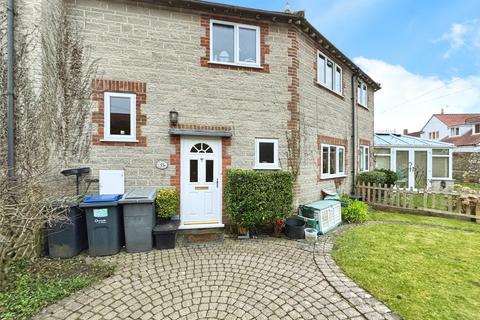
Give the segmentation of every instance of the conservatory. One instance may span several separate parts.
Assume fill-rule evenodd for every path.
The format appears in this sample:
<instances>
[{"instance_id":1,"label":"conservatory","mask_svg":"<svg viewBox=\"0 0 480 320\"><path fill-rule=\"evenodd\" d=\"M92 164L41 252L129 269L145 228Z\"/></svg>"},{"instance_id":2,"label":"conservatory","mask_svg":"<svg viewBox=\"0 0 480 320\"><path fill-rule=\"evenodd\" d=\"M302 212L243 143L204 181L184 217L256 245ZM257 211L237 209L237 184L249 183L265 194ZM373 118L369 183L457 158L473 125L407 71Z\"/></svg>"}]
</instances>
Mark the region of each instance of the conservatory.
<instances>
[{"instance_id":1,"label":"conservatory","mask_svg":"<svg viewBox=\"0 0 480 320\"><path fill-rule=\"evenodd\" d=\"M397 182L398 187L414 190L421 189L431 189L435 190L452 189L454 182L452 178L452 152L455 145L439 141L423 139L411 136L391 133L376 133L374 141L374 147L375 169L388 169L397 172L399 179Z\"/></svg>"}]
</instances>

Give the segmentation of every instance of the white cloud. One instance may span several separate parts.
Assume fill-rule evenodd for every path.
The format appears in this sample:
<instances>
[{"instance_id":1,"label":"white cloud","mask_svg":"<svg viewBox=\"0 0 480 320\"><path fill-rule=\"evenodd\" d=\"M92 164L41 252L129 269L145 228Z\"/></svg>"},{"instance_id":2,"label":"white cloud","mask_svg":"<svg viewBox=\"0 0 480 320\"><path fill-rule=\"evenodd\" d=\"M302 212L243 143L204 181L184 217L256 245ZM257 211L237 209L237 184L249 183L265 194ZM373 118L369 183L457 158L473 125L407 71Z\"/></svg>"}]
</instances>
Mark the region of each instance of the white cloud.
<instances>
[{"instance_id":1,"label":"white cloud","mask_svg":"<svg viewBox=\"0 0 480 320\"><path fill-rule=\"evenodd\" d=\"M471 20L464 23L455 23L450 26L450 30L446 32L438 39L433 42L448 42L450 48L444 53L443 57L448 58L461 49L468 48L480 48L480 21L475 19L476 20Z\"/></svg>"},{"instance_id":2,"label":"white cloud","mask_svg":"<svg viewBox=\"0 0 480 320\"><path fill-rule=\"evenodd\" d=\"M353 60L359 66L376 81L381 83L382 89L375 93L375 131L394 130L401 133L404 128L410 131L416 131L420 130L433 113L439 113L443 107L447 113L480 112L480 76L470 76L462 78L440 79L436 77L428 77L411 73L403 67L398 65L392 65L380 60L369 59L364 57L358 57Z\"/></svg>"}]
</instances>

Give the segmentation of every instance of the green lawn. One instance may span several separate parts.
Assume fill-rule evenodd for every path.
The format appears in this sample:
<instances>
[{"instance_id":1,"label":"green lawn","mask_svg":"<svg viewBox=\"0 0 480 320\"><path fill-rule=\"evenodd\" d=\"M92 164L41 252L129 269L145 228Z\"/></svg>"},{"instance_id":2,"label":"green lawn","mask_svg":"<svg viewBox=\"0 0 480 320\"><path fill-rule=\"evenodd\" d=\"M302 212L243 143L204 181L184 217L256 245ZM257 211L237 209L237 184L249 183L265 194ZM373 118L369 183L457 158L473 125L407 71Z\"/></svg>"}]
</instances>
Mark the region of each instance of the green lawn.
<instances>
[{"instance_id":1,"label":"green lawn","mask_svg":"<svg viewBox=\"0 0 480 320\"><path fill-rule=\"evenodd\" d=\"M410 222L420 224L426 224L442 226L462 229L467 230L480 232L480 224L469 222L471 221L460 220L447 218L443 218L426 216L407 214L399 213L395 213L376 211L371 212L369 220L376 221L392 221L399 222L397 221Z\"/></svg>"},{"instance_id":2,"label":"green lawn","mask_svg":"<svg viewBox=\"0 0 480 320\"><path fill-rule=\"evenodd\" d=\"M384 302L405 319L480 319L480 233L457 230L450 230L427 227L427 224L459 228L467 230L480 230L479 226L474 223L438 218L376 212L372 214L371 220L392 221L406 221L425 225L387 224L368 224L352 228L336 241L337 247L333 254L334 259L345 272L360 285Z\"/></svg>"},{"instance_id":3,"label":"green lawn","mask_svg":"<svg viewBox=\"0 0 480 320\"><path fill-rule=\"evenodd\" d=\"M97 263L88 263L84 260L79 258L65 260L39 259L34 262L26 259L18 260L14 263L13 267L9 275L11 279L10 285L3 290L0 290L0 320L14 319L17 320L29 319L41 309L49 304L61 299L112 274L113 270L113 266Z\"/></svg>"}]
</instances>

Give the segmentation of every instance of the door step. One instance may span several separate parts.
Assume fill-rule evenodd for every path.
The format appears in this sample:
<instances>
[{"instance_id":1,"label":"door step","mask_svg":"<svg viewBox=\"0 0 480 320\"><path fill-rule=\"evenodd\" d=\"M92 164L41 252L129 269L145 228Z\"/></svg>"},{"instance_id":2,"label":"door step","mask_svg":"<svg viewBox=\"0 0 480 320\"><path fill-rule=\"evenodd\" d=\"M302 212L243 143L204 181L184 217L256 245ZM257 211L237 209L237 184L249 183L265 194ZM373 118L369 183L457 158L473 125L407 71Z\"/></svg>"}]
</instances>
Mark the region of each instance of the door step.
<instances>
[{"instance_id":1,"label":"door step","mask_svg":"<svg viewBox=\"0 0 480 320\"><path fill-rule=\"evenodd\" d=\"M180 247L185 247L197 245L208 244L222 244L224 240L224 228L213 228L209 229L189 229L179 230L177 233L177 245Z\"/></svg>"}]
</instances>

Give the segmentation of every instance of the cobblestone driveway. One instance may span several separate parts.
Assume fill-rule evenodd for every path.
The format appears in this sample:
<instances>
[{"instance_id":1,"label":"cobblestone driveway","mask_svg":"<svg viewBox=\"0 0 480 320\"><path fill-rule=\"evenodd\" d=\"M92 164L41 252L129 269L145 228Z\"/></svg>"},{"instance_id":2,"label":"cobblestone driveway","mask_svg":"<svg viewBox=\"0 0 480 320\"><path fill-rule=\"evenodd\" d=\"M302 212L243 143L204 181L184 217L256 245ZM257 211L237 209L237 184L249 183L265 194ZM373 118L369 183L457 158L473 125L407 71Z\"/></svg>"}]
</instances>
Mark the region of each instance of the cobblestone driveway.
<instances>
[{"instance_id":1,"label":"cobblestone driveway","mask_svg":"<svg viewBox=\"0 0 480 320\"><path fill-rule=\"evenodd\" d=\"M35 319L252 319L399 319L388 308L356 285L343 274L330 257L332 245L332 236L323 236L315 247L301 242L270 238L242 241L226 239L223 244L203 245L137 254L120 254L111 258L118 266L115 275L92 287L83 290L66 299L43 310Z\"/></svg>"}]
</instances>

